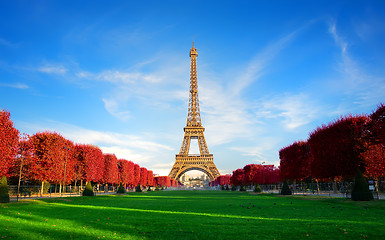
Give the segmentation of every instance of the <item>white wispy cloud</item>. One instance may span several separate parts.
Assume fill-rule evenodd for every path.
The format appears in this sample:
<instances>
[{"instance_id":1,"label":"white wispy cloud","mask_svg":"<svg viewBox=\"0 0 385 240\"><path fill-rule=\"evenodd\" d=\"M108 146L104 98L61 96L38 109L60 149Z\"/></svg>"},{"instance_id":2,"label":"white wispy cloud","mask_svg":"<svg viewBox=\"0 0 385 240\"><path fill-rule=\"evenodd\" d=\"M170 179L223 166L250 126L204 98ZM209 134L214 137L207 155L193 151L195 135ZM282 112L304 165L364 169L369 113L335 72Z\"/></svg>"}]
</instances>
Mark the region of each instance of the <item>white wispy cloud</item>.
<instances>
[{"instance_id":1,"label":"white wispy cloud","mask_svg":"<svg viewBox=\"0 0 385 240\"><path fill-rule=\"evenodd\" d=\"M250 126L252 122L251 117L247 110L247 103L243 102L239 97L229 94L219 83L215 82L204 81L200 88L201 112L203 125L208 129L206 133L207 138L211 146L219 145L233 141L237 139L250 137L253 131L250 131Z\"/></svg>"},{"instance_id":2,"label":"white wispy cloud","mask_svg":"<svg viewBox=\"0 0 385 240\"><path fill-rule=\"evenodd\" d=\"M317 103L312 100L311 96L305 93L296 93L292 94L279 95L271 98L261 100L257 105L256 110L256 116L258 119L267 121L270 119L278 119L287 130L292 130L307 124L311 122L319 116L319 114L322 110Z\"/></svg>"},{"instance_id":3,"label":"white wispy cloud","mask_svg":"<svg viewBox=\"0 0 385 240\"><path fill-rule=\"evenodd\" d=\"M170 157L170 152L174 153L176 149L165 144L154 141L148 134L132 135L113 132L97 131L61 122L53 121L49 120L44 122L36 123L21 122L15 121L15 125L18 129L31 135L43 131L56 131L64 137L77 143L90 144L100 147L104 153L113 153L120 159L127 159L146 167L162 175L167 175L174 161ZM162 162L162 159L166 159L166 162ZM157 166L161 167L159 170Z\"/></svg>"},{"instance_id":4,"label":"white wispy cloud","mask_svg":"<svg viewBox=\"0 0 385 240\"><path fill-rule=\"evenodd\" d=\"M332 84L335 88L354 98L353 103L360 105L372 105L384 100L385 84L385 76L375 76L369 73L371 71L364 68L365 64L362 64L355 59L349 51L349 41L340 36L335 23L336 22L332 21L329 24L329 32L335 41L341 52L338 68L341 74L340 79L337 81L333 80Z\"/></svg>"},{"instance_id":5,"label":"white wispy cloud","mask_svg":"<svg viewBox=\"0 0 385 240\"><path fill-rule=\"evenodd\" d=\"M113 83L118 84L136 84L141 81L151 83L156 83L161 81L161 78L160 78L153 74L145 74L138 72L120 71L116 71L109 70L101 72L95 75L95 79L96 79Z\"/></svg>"},{"instance_id":6,"label":"white wispy cloud","mask_svg":"<svg viewBox=\"0 0 385 240\"><path fill-rule=\"evenodd\" d=\"M233 94L238 94L244 89L252 83L264 75L266 68L270 65L272 60L291 42L302 28L297 29L299 30L294 31L287 35L281 38L265 47L262 51L256 54L255 56L242 71L238 78L237 77L234 82L233 80L231 90Z\"/></svg>"},{"instance_id":7,"label":"white wispy cloud","mask_svg":"<svg viewBox=\"0 0 385 240\"><path fill-rule=\"evenodd\" d=\"M105 82L110 84L103 94L105 95L102 99L105 109L113 116L125 122L132 117L130 108L133 101L139 101L143 107L148 106L159 108L171 108L171 102L176 101L185 100L188 89L182 89L183 83L181 75L185 73L188 77L188 62L182 64L177 57L170 57L167 61L158 59L154 57L149 60L136 64L128 69L118 70L104 70L100 72L93 73L88 71L81 70L76 73L76 77L84 80ZM147 67L154 70L149 71L145 71L140 68ZM186 68L186 73L180 70Z\"/></svg>"},{"instance_id":8,"label":"white wispy cloud","mask_svg":"<svg viewBox=\"0 0 385 240\"><path fill-rule=\"evenodd\" d=\"M27 84L19 83L8 84L6 83L0 83L0 86L5 87L20 89L26 89L30 88Z\"/></svg>"},{"instance_id":9,"label":"white wispy cloud","mask_svg":"<svg viewBox=\"0 0 385 240\"><path fill-rule=\"evenodd\" d=\"M212 145L219 145L239 139L247 139L252 138L261 131L261 126L256 124L259 120L255 116L250 107L255 100L246 100L242 94L242 90L246 88L266 73L266 69L270 67L274 58L294 39L296 35L302 28L301 28L269 44L252 58L246 66L240 68L238 76L234 79L225 79L225 81L209 81L210 75L204 77L203 85L200 81L200 99L202 100L201 109L206 118L202 120L210 131L207 132L207 137ZM290 109L290 103L287 103L285 109L281 109L282 113L276 113L276 116L280 115L286 115L288 128L293 128L301 124L299 121L300 117L296 117L295 106ZM229 86L224 86L224 82L231 82ZM271 101L275 108L281 107ZM265 110L269 106L264 106ZM221 77L217 76L218 80Z\"/></svg>"},{"instance_id":10,"label":"white wispy cloud","mask_svg":"<svg viewBox=\"0 0 385 240\"><path fill-rule=\"evenodd\" d=\"M131 118L130 111L126 110L127 111L120 111L119 108L119 104L113 99L109 99L103 98L102 100L104 103L105 108L110 114L123 121L126 121Z\"/></svg>"},{"instance_id":11,"label":"white wispy cloud","mask_svg":"<svg viewBox=\"0 0 385 240\"><path fill-rule=\"evenodd\" d=\"M63 66L59 65L43 65L45 66L38 67L36 70L39 72L49 74L54 74L63 75L67 73L68 69Z\"/></svg>"},{"instance_id":12,"label":"white wispy cloud","mask_svg":"<svg viewBox=\"0 0 385 240\"><path fill-rule=\"evenodd\" d=\"M18 44L14 43L3 38L0 38L0 45L2 45L8 47L18 47Z\"/></svg>"}]
</instances>

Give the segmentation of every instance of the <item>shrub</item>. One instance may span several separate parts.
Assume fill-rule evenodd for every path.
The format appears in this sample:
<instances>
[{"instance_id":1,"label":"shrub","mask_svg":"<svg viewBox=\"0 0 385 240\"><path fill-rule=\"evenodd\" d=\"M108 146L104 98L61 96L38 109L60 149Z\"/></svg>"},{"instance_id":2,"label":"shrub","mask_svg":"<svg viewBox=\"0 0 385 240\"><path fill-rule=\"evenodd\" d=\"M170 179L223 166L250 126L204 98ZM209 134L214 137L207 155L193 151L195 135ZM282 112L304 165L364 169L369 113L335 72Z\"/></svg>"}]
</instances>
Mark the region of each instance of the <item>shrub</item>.
<instances>
[{"instance_id":1,"label":"shrub","mask_svg":"<svg viewBox=\"0 0 385 240\"><path fill-rule=\"evenodd\" d=\"M126 191L122 184L121 182L117 191L118 194L122 194L126 193Z\"/></svg>"},{"instance_id":2,"label":"shrub","mask_svg":"<svg viewBox=\"0 0 385 240\"><path fill-rule=\"evenodd\" d=\"M50 190L51 184L49 182L45 181L44 180L43 189L43 193L45 194L49 193L49 188Z\"/></svg>"},{"instance_id":3,"label":"shrub","mask_svg":"<svg viewBox=\"0 0 385 240\"><path fill-rule=\"evenodd\" d=\"M258 193L262 192L260 187L258 183L257 183L254 188L254 192Z\"/></svg>"},{"instance_id":4,"label":"shrub","mask_svg":"<svg viewBox=\"0 0 385 240\"><path fill-rule=\"evenodd\" d=\"M232 191L236 191L237 190L237 186L236 185L232 185L231 190Z\"/></svg>"},{"instance_id":5,"label":"shrub","mask_svg":"<svg viewBox=\"0 0 385 240\"><path fill-rule=\"evenodd\" d=\"M239 191L246 191L246 187L243 185L241 186Z\"/></svg>"},{"instance_id":6,"label":"shrub","mask_svg":"<svg viewBox=\"0 0 385 240\"><path fill-rule=\"evenodd\" d=\"M159 190L159 185L156 185L155 191L159 191L160 189Z\"/></svg>"},{"instance_id":7,"label":"shrub","mask_svg":"<svg viewBox=\"0 0 385 240\"><path fill-rule=\"evenodd\" d=\"M354 184L351 195L351 199L355 201L366 201L373 200L373 196L369 188L368 184L366 180L359 169L357 169L357 171L355 179Z\"/></svg>"},{"instance_id":8,"label":"shrub","mask_svg":"<svg viewBox=\"0 0 385 240\"><path fill-rule=\"evenodd\" d=\"M142 192L142 190L140 184L138 184L136 188L135 192Z\"/></svg>"},{"instance_id":9,"label":"shrub","mask_svg":"<svg viewBox=\"0 0 385 240\"><path fill-rule=\"evenodd\" d=\"M83 192L83 196L92 196L96 195L94 194L92 186L90 181L88 182L87 183L85 189Z\"/></svg>"},{"instance_id":10,"label":"shrub","mask_svg":"<svg viewBox=\"0 0 385 240\"><path fill-rule=\"evenodd\" d=\"M292 193L290 189L286 180L284 180L283 185L281 191L281 195L292 195Z\"/></svg>"},{"instance_id":11,"label":"shrub","mask_svg":"<svg viewBox=\"0 0 385 240\"><path fill-rule=\"evenodd\" d=\"M9 195L9 191L7 182L7 178L4 176L3 176L0 181L0 202L3 203L8 203L10 200Z\"/></svg>"}]
</instances>

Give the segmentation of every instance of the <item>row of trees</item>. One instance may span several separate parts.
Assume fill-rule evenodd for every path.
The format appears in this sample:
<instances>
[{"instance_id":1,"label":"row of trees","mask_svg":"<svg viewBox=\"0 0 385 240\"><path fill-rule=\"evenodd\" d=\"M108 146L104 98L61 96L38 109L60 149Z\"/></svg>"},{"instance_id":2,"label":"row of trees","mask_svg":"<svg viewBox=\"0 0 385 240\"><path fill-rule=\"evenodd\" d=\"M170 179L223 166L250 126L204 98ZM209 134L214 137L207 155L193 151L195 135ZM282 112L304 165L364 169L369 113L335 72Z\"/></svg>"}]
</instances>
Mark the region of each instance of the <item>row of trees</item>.
<instances>
[{"instance_id":1,"label":"row of trees","mask_svg":"<svg viewBox=\"0 0 385 240\"><path fill-rule=\"evenodd\" d=\"M154 186L165 187L176 187L180 186L180 183L177 181L167 176L157 176L159 177L154 177Z\"/></svg>"},{"instance_id":2,"label":"row of trees","mask_svg":"<svg viewBox=\"0 0 385 240\"><path fill-rule=\"evenodd\" d=\"M323 181L338 181L343 179L352 180L356 173L357 169L360 169L366 177L377 180L385 175L385 106L381 103L376 111L369 115L351 115L340 118L326 125L323 125L310 133L307 141L298 141L284 148L279 151L281 174L282 178L301 181L310 178Z\"/></svg>"},{"instance_id":3,"label":"row of trees","mask_svg":"<svg viewBox=\"0 0 385 240\"><path fill-rule=\"evenodd\" d=\"M116 184L121 183L126 186L154 186L154 181L153 172L130 161L123 159L119 159L113 154L104 154L100 148L94 145L74 143L55 132L39 132L31 136L25 135L20 135L19 131L13 127L13 123L10 119L10 113L0 109L0 176L6 176L14 181L20 178L26 182L39 183L47 182L61 185L64 184L90 182L102 184Z\"/></svg>"},{"instance_id":4,"label":"row of trees","mask_svg":"<svg viewBox=\"0 0 385 240\"><path fill-rule=\"evenodd\" d=\"M232 175L222 175L216 178L210 185L214 186L221 185L221 186L228 185L243 186L261 184L274 184L280 182L280 170L272 165L249 164L241 168L233 171Z\"/></svg>"}]
</instances>

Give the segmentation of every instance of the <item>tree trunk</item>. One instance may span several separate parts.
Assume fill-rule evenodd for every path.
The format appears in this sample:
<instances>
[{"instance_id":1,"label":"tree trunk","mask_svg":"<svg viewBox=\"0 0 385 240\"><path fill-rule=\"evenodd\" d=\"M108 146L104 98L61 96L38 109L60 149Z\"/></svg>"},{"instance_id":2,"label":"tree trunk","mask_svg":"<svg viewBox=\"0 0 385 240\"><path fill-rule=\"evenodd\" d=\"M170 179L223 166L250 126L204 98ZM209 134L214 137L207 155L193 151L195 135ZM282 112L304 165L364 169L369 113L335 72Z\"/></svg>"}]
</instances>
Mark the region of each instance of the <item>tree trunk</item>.
<instances>
[{"instance_id":1,"label":"tree trunk","mask_svg":"<svg viewBox=\"0 0 385 240\"><path fill-rule=\"evenodd\" d=\"M333 193L336 194L337 194L338 190L337 187L337 183L335 179L333 182Z\"/></svg>"},{"instance_id":2,"label":"tree trunk","mask_svg":"<svg viewBox=\"0 0 385 240\"><path fill-rule=\"evenodd\" d=\"M43 195L44 187L44 181L42 181L41 189L40 194L41 197Z\"/></svg>"},{"instance_id":3,"label":"tree trunk","mask_svg":"<svg viewBox=\"0 0 385 240\"><path fill-rule=\"evenodd\" d=\"M319 187L319 183L317 179L316 181L317 185L317 193L321 192L320 191Z\"/></svg>"}]
</instances>

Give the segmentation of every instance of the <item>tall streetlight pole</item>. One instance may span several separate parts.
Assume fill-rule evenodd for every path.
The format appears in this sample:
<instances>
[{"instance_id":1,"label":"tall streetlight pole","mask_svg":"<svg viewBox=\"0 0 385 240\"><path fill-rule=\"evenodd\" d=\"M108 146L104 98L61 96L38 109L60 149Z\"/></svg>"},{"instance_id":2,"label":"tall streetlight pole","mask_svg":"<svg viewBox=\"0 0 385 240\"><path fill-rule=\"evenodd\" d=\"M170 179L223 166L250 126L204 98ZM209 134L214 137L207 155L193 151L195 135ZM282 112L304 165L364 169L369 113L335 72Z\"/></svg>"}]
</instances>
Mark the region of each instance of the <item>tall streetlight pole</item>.
<instances>
[{"instance_id":1,"label":"tall streetlight pole","mask_svg":"<svg viewBox=\"0 0 385 240\"><path fill-rule=\"evenodd\" d=\"M22 149L20 156L21 164L20 162L19 178L18 183L17 196L17 200L19 197L20 188L21 178L22 171L24 156L24 149Z\"/></svg>"},{"instance_id":2,"label":"tall streetlight pole","mask_svg":"<svg viewBox=\"0 0 385 240\"><path fill-rule=\"evenodd\" d=\"M66 173L67 159L67 151L71 150L70 149L69 147L64 147L65 151L66 150L65 154L65 158L64 173L63 187L63 191L65 191L65 187Z\"/></svg>"},{"instance_id":3,"label":"tall streetlight pole","mask_svg":"<svg viewBox=\"0 0 385 240\"><path fill-rule=\"evenodd\" d=\"M263 168L263 187L264 189L265 179L265 173L264 172L265 168L263 164L265 164L265 162L264 160L261 164Z\"/></svg>"}]
</instances>

